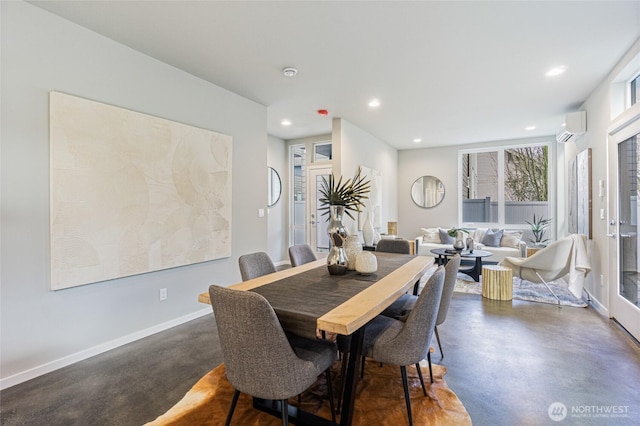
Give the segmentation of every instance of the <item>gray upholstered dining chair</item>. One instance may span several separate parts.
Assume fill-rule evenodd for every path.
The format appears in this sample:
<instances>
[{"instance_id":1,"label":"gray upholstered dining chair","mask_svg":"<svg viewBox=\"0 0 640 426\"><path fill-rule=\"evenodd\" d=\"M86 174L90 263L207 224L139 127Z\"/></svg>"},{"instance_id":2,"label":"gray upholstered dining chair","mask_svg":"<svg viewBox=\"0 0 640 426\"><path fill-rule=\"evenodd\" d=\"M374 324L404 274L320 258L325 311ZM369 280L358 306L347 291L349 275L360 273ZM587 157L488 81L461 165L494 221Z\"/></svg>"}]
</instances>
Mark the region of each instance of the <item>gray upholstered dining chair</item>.
<instances>
[{"instance_id":1,"label":"gray upholstered dining chair","mask_svg":"<svg viewBox=\"0 0 640 426\"><path fill-rule=\"evenodd\" d=\"M459 254L449 258L445 268L445 277L443 290L439 306L438 315L434 329L435 335L442 358L444 357L437 326L442 324L446 319L455 286L461 259ZM381 313L383 315L402 320L406 320L408 314L416 303L417 296L405 294Z\"/></svg>"},{"instance_id":2,"label":"gray upholstered dining chair","mask_svg":"<svg viewBox=\"0 0 640 426\"><path fill-rule=\"evenodd\" d=\"M251 254L241 255L238 259L242 280L245 281L264 275L271 273L276 272L276 268L273 262L267 253L263 252L256 252Z\"/></svg>"},{"instance_id":3,"label":"gray upholstered dining chair","mask_svg":"<svg viewBox=\"0 0 640 426\"><path fill-rule=\"evenodd\" d=\"M429 279L417 298L414 306L404 322L397 319L381 315L377 316L366 325L364 331L363 354L377 362L400 366L409 421L409 425L413 425L406 367L410 365L415 365L420 379L424 395L427 396L426 390L419 362L426 358L428 362L431 381L433 384L433 374L432 370L429 345L432 339L444 284L445 274L444 267L440 266ZM338 336L337 342L339 350L345 354L349 351L350 344L350 336ZM348 357L343 356L343 366Z\"/></svg>"},{"instance_id":4,"label":"gray upholstered dining chair","mask_svg":"<svg viewBox=\"0 0 640 426\"><path fill-rule=\"evenodd\" d=\"M387 252L403 254L411 254L411 248L410 244L408 240L400 239L388 239L384 238L379 240L376 246L376 252Z\"/></svg>"},{"instance_id":5,"label":"gray upholstered dining chair","mask_svg":"<svg viewBox=\"0 0 640 426\"><path fill-rule=\"evenodd\" d=\"M235 290L211 284L209 291L211 302L220 339L226 375L235 390L225 425L230 424L240 392L245 393L257 398L280 401L283 425L288 425L288 398L298 395L309 388L324 371L326 373L328 393L333 421L335 422L332 387L329 369L338 355L335 343L326 340L310 339L285 333L272 307L263 296L255 292Z\"/></svg>"},{"instance_id":6,"label":"gray upholstered dining chair","mask_svg":"<svg viewBox=\"0 0 640 426\"><path fill-rule=\"evenodd\" d=\"M317 260L316 256L311 247L307 244L301 244L290 246L288 250L289 256L291 262L291 266L294 267L308 263Z\"/></svg>"}]
</instances>

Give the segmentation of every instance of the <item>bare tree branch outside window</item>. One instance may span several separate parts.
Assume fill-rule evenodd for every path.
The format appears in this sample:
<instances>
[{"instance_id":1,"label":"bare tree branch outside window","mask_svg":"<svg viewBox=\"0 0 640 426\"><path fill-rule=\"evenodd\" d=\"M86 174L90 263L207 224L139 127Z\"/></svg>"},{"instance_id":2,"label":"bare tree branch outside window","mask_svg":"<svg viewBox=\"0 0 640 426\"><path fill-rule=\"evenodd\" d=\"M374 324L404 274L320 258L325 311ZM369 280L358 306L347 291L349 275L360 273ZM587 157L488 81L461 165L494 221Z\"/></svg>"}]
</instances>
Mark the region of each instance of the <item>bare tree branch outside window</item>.
<instances>
[{"instance_id":1,"label":"bare tree branch outside window","mask_svg":"<svg viewBox=\"0 0 640 426\"><path fill-rule=\"evenodd\" d=\"M548 201L548 147L546 146L533 146L521 148L505 150L505 196L507 201Z\"/></svg>"}]
</instances>

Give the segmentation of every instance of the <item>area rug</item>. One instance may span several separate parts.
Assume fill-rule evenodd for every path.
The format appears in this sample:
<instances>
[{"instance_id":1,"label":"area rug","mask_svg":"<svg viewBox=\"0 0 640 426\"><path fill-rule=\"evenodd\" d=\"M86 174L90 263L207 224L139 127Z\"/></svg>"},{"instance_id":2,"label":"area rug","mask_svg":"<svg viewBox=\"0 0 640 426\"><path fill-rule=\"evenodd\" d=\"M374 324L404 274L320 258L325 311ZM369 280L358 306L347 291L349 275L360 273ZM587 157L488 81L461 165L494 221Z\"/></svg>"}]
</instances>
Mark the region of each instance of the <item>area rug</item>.
<instances>
[{"instance_id":1,"label":"area rug","mask_svg":"<svg viewBox=\"0 0 640 426\"><path fill-rule=\"evenodd\" d=\"M513 279L513 287L512 298L516 300L520 300L557 305L557 300L542 283L535 283L515 277ZM557 281L549 283L549 286L560 300L560 306L581 307L589 306L584 300L576 298L562 279ZM480 277L480 282L475 282L471 277L460 273L458 276L454 291L463 293L482 294L482 277Z\"/></svg>"},{"instance_id":2,"label":"area rug","mask_svg":"<svg viewBox=\"0 0 640 426\"><path fill-rule=\"evenodd\" d=\"M353 425L395 426L399 424L406 424L407 415L402 383L399 367L379 364L367 360L364 378L358 381ZM184 397L176 405L147 425L152 426L166 425L177 426L223 425L231 402L234 390L226 378L223 363L200 379ZM472 425L471 420L465 408L454 392L448 388L443 378L446 371L445 367L434 364L434 383L430 385L428 367L422 366L428 397L423 395L416 369L412 367L407 367L411 397L413 419L415 425ZM252 408L252 400L248 395L241 394L232 419L232 425L281 425L280 419ZM302 395L302 401L299 405L297 398L290 399L290 403L327 419L331 419L329 403L326 397L326 381L322 378ZM335 387L339 381L339 362L332 367L332 379Z\"/></svg>"}]
</instances>

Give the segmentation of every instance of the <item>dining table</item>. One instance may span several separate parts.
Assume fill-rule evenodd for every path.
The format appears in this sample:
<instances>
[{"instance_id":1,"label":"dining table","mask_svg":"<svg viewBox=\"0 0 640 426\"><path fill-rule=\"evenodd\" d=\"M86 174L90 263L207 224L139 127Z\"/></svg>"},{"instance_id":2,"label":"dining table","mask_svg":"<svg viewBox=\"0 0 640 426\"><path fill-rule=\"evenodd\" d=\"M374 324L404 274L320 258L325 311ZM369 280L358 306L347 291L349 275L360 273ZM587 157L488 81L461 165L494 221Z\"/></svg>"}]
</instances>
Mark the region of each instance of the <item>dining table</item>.
<instances>
[{"instance_id":1,"label":"dining table","mask_svg":"<svg viewBox=\"0 0 640 426\"><path fill-rule=\"evenodd\" d=\"M374 252L379 267L375 273L364 275L352 270L343 275L330 275L324 258L295 267L282 270L228 286L234 289L259 293L264 296L274 309L285 331L309 337L315 337L318 331L348 336L352 335L344 391L339 425L351 425L353 421L359 363L362 354L365 325L402 295L412 288L435 262L434 257L378 252ZM335 424L328 420L294 409L291 420L299 424ZM197 297L200 302L210 304L209 292L203 292ZM274 410L262 405L254 399L254 407L270 412Z\"/></svg>"}]
</instances>

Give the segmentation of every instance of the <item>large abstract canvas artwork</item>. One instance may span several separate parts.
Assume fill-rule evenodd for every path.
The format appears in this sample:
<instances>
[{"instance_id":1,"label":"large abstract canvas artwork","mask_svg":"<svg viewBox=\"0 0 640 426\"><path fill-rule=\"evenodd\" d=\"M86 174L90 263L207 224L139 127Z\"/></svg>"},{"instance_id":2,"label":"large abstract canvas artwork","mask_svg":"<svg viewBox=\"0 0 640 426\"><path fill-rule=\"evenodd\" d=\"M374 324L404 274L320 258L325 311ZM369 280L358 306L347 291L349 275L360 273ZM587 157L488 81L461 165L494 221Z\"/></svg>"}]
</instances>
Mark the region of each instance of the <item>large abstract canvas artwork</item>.
<instances>
[{"instance_id":1,"label":"large abstract canvas artwork","mask_svg":"<svg viewBox=\"0 0 640 426\"><path fill-rule=\"evenodd\" d=\"M229 136L144 114L56 92L50 92L51 254L51 288L55 290L227 257L231 255L231 162L232 140Z\"/></svg>"}]
</instances>

